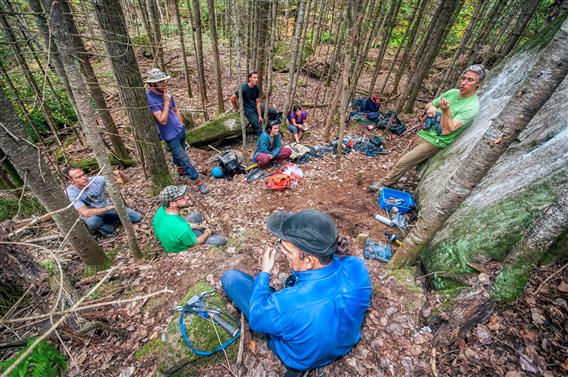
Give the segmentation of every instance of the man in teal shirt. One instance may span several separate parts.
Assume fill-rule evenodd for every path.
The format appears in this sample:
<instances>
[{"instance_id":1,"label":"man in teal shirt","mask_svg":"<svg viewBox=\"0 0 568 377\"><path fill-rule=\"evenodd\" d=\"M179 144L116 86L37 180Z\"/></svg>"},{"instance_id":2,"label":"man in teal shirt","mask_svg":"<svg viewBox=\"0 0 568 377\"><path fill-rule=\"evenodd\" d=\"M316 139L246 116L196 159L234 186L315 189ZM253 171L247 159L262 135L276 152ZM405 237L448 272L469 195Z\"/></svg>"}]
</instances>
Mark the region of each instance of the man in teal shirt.
<instances>
[{"instance_id":1,"label":"man in teal shirt","mask_svg":"<svg viewBox=\"0 0 568 377\"><path fill-rule=\"evenodd\" d=\"M184 219L180 214L182 209L189 207L190 200L187 191L187 185L180 186L168 186L161 191L159 195L162 205L154 215L153 224L154 233L167 253L174 253L186 251L190 247L196 244L201 244L205 243L218 246L224 245L227 241L222 235L212 235L210 230L200 225L203 220L201 214L194 212Z\"/></svg>"},{"instance_id":2,"label":"man in teal shirt","mask_svg":"<svg viewBox=\"0 0 568 377\"><path fill-rule=\"evenodd\" d=\"M397 182L405 173L408 169L433 156L440 150L451 144L473 121L479 110L479 101L476 93L486 74L485 68L481 65L473 65L466 69L461 78L459 89L450 89L426 105L426 113L428 117L435 117L437 112L441 110L440 125L438 130L434 127L420 130L409 151L400 158L384 179L373 183L369 188L373 192L379 191L381 187L390 186Z\"/></svg>"}]
</instances>

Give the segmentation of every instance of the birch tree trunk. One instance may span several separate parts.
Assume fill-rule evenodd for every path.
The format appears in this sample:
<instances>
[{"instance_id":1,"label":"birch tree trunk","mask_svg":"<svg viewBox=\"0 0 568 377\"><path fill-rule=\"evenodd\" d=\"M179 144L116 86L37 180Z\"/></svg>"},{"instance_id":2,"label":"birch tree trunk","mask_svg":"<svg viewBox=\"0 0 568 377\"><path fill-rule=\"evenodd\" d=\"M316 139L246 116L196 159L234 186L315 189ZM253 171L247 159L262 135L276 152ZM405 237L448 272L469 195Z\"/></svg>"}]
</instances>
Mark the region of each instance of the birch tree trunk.
<instances>
[{"instance_id":1,"label":"birch tree trunk","mask_svg":"<svg viewBox=\"0 0 568 377\"><path fill-rule=\"evenodd\" d=\"M209 16L209 23L213 56L213 67L215 75L216 87L217 93L218 113L220 114L225 111L224 105L223 92L222 79L221 64L219 54L217 34L216 21L215 7L214 0L207 0Z\"/></svg>"},{"instance_id":2,"label":"birch tree trunk","mask_svg":"<svg viewBox=\"0 0 568 377\"><path fill-rule=\"evenodd\" d=\"M69 205L69 201L57 183L55 176L50 170L45 160L36 147L27 141L23 125L6 97L2 88L0 88L0 111L3 117L0 129L0 147L12 161L19 174L27 177L26 183L47 211L53 212L53 218L61 234L68 234L68 240L73 248L78 254L83 263L90 266L103 267L108 263L108 259L100 247L90 235L84 224L79 218L73 206L61 212L54 212Z\"/></svg>"},{"instance_id":3,"label":"birch tree trunk","mask_svg":"<svg viewBox=\"0 0 568 377\"><path fill-rule=\"evenodd\" d=\"M112 171L112 167L109 159L104 147L103 141L98 131L92 125L96 124L95 115L90 106L90 100L86 90L86 86L80 73L76 66L75 56L77 55L72 43L72 28L64 17L65 7L61 6L61 3L52 3L53 0L46 0L47 9L50 9L50 26L54 33L54 39L61 54L62 62L66 70L69 81L75 98L77 102L78 110L81 114L86 126L84 130L85 135L105 178L105 187L107 188L120 220L125 230L131 255L136 258L140 258L142 255L135 234L133 226L127 213L125 205L116 184Z\"/></svg>"},{"instance_id":4,"label":"birch tree trunk","mask_svg":"<svg viewBox=\"0 0 568 377\"><path fill-rule=\"evenodd\" d=\"M477 144L458 166L443 190L446 194L442 197L423 213L389 264L393 267L397 268L413 263L422 250L426 247L437 231L441 229L445 222L471 192L516 137L520 133L549 98L568 73L568 20L565 20L557 34L546 48L540 54L539 59L521 86L497 116L491 120L489 127Z\"/></svg>"},{"instance_id":5,"label":"birch tree trunk","mask_svg":"<svg viewBox=\"0 0 568 377\"><path fill-rule=\"evenodd\" d=\"M158 192L164 187L170 184L171 180L161 144L155 126L155 121L148 107L147 97L143 88L143 83L132 45L125 26L124 19L118 0L101 0L94 3L94 8L101 28L105 37L105 45L112 64L113 73L118 85L120 95L134 133L141 160L153 184L153 191Z\"/></svg>"},{"instance_id":6,"label":"birch tree trunk","mask_svg":"<svg viewBox=\"0 0 568 377\"><path fill-rule=\"evenodd\" d=\"M525 290L531 276L550 247L568 228L568 187L564 187L556 199L525 232L523 237L503 263L504 267L497 275L492 286L493 296L497 301L511 302L520 296Z\"/></svg>"},{"instance_id":7,"label":"birch tree trunk","mask_svg":"<svg viewBox=\"0 0 568 377\"><path fill-rule=\"evenodd\" d=\"M183 64L185 80L186 80L187 92L189 98L193 97L190 79L189 72L186 50L185 49L184 34L180 16L178 0L173 0L174 9L176 21L177 29L178 27L179 38Z\"/></svg>"}]
</instances>

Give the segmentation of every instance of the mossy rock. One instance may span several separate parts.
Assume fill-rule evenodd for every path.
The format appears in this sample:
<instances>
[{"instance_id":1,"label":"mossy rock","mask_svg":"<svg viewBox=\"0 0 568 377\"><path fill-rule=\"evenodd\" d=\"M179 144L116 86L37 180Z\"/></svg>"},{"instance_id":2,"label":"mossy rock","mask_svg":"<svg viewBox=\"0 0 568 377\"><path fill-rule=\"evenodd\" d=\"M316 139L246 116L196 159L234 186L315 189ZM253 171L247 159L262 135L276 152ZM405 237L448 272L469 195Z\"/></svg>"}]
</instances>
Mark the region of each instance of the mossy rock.
<instances>
[{"instance_id":1,"label":"mossy rock","mask_svg":"<svg viewBox=\"0 0 568 377\"><path fill-rule=\"evenodd\" d=\"M199 126L187 130L187 135L186 140L188 144L196 146L203 145L211 142L240 136L242 133L240 118L240 114L237 112L228 112L230 113L223 114L206 122ZM247 126L247 133L252 133L252 129Z\"/></svg>"},{"instance_id":2,"label":"mossy rock","mask_svg":"<svg viewBox=\"0 0 568 377\"><path fill-rule=\"evenodd\" d=\"M225 360L225 356L222 351L208 357L200 357L189 350L182 337L179 325L180 312L176 312L160 339L154 339L147 343L138 350L135 355L137 359L141 360L154 355L158 362L158 375L177 376L198 376L200 371L204 366L221 362ZM231 337L225 331L218 327L213 327L211 321L192 315L185 315L184 320L186 330L192 346L203 351L210 351L219 346L219 338L223 343ZM193 296L213 289L207 282L199 282L190 288L184 297L180 300L179 305L184 304ZM227 304L218 293L207 299L210 307L219 308L225 310ZM236 361L238 350L238 340L224 349L231 364Z\"/></svg>"}]
</instances>

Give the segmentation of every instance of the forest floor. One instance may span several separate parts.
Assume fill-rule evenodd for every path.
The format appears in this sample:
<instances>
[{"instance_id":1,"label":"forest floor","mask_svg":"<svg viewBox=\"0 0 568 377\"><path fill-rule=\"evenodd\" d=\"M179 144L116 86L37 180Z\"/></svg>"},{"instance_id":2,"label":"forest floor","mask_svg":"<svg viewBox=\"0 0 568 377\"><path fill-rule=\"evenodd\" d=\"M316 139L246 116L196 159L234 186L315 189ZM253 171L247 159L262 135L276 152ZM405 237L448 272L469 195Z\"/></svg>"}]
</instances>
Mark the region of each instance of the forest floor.
<instances>
[{"instance_id":1,"label":"forest floor","mask_svg":"<svg viewBox=\"0 0 568 377\"><path fill-rule=\"evenodd\" d=\"M71 376L147 376L157 374L157 360L151 353L141 357L137 351L146 343L160 337L166 326L176 314L172 309L195 283L206 280L222 292L220 277L227 268L237 268L253 275L259 272L262 252L276 240L265 228L265 220L274 210L318 209L331 215L342 234L351 239L351 254L362 255L362 247L354 241L361 232L373 239L385 241L384 231L394 231L373 219L373 215L382 211L367 187L373 180L383 177L413 139L414 133L399 137L382 130L369 131L353 123L346 132L350 135L376 134L383 138L388 155L369 157L354 151L342 157L340 169L332 156L312 160L300 166L305 178L295 186L280 192L266 189L264 180L248 184L244 176L237 176L231 181L212 178L209 173L214 163L208 160L216 153L212 150L189 148L189 154L211 192L203 196L190 184L194 209L208 214L211 228L231 238L226 248L194 247L184 253L167 255L154 238L151 226L152 217L159 204L156 197L150 195L149 182L138 165L124 170L130 181L121 190L128 205L144 215L143 221L136 226L138 239L147 257L137 261L129 256L123 229L119 227L116 239L98 239L106 252L112 255L116 270L93 299L109 301L142 295L168 288L174 291L130 304L107 307L82 315L83 320L97 320L126 331L124 338L105 330L96 330L88 335L73 337L67 345L73 358L69 360ZM530 283L529 292L511 307L498 308L488 322L468 332L464 340L451 349L435 350L427 318L443 309L443 296L430 292L426 281L413 270L388 271L383 263L371 260L366 262L371 276L373 288L372 303L363 326L362 338L350 354L322 369L327 376L401 376L456 375L508 376L559 375L568 371L567 352L557 344L566 345L568 306L566 300L568 269L548 281L537 294L531 295L544 279L556 270L556 266L542 267ZM263 340L245 330L243 369L245 376L281 376L285 369ZM107 273L105 271L86 278L78 259L68 252L63 260L66 271L79 291L84 292ZM184 98L185 90L180 57L172 61L170 86L180 108L199 108L197 94L192 99ZM309 145L322 144L323 111L308 109L310 130L304 142ZM283 105L287 73L275 73L271 104L280 110ZM298 88L299 103L314 103L318 81L301 76L304 85ZM286 259L278 256L271 284L278 289L282 287L281 278L290 271ZM203 367L201 376L231 376L224 363ZM412 192L417 183L413 172L397 188ZM112 111L123 132L127 124L125 114ZM225 97L230 96L236 85L226 76ZM68 150L76 155L88 152L74 143ZM141 72L151 69L151 61L140 58ZM417 124L415 117L402 117L409 129ZM249 137L247 141L249 156L254 148L255 138ZM216 98L211 84L208 94L210 99ZM178 183L188 183L177 176ZM231 148L240 148L240 141ZM284 137L290 142L290 133Z\"/></svg>"}]
</instances>

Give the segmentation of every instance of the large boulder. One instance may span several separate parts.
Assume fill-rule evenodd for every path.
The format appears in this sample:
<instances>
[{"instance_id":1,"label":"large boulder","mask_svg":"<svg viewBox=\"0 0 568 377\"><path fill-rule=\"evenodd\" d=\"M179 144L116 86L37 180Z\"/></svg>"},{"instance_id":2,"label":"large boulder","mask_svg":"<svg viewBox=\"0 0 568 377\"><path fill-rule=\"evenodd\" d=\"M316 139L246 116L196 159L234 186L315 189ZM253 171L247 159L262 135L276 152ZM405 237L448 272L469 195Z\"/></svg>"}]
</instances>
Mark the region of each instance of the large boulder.
<instances>
[{"instance_id":1,"label":"large boulder","mask_svg":"<svg viewBox=\"0 0 568 377\"><path fill-rule=\"evenodd\" d=\"M275 44L274 51L273 62L272 64L273 70L281 72L286 72L290 69L291 65L292 52L291 49L292 44L288 41L280 41ZM309 44L304 44L303 54L300 63L301 66L307 58L311 56L314 52L312 48Z\"/></svg>"},{"instance_id":2,"label":"large boulder","mask_svg":"<svg viewBox=\"0 0 568 377\"><path fill-rule=\"evenodd\" d=\"M421 257L427 272L431 273L431 282L436 289L450 288L462 283L467 275L474 272L487 261L503 261L528 227L557 196L561 187L568 183L568 80L564 80L544 106L491 169L481 182L447 221L443 229L439 231ZM424 171L418 190L418 204L423 214L427 214L433 200L445 194L442 190L445 182L452 176L454 169L466 157L489 126L492 118L498 115L540 57L543 47L547 45L558 28L540 34L538 39L494 69L480 93L481 110L474 123L457 140L453 145L437 154L430 162ZM560 239L566 240L566 234Z\"/></svg>"},{"instance_id":3,"label":"large boulder","mask_svg":"<svg viewBox=\"0 0 568 377\"><path fill-rule=\"evenodd\" d=\"M187 132L186 140L188 144L196 146L204 145L214 141L238 137L242 135L240 116L239 112L229 112L220 115L198 126L188 129ZM252 133L252 128L247 125L247 133Z\"/></svg>"}]
</instances>

